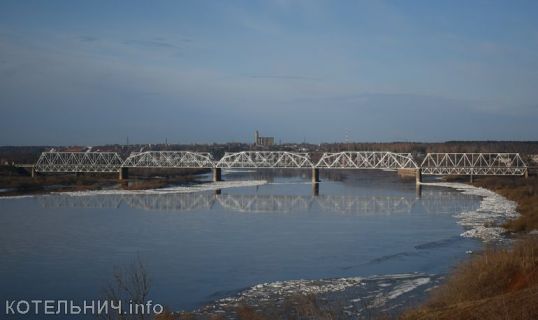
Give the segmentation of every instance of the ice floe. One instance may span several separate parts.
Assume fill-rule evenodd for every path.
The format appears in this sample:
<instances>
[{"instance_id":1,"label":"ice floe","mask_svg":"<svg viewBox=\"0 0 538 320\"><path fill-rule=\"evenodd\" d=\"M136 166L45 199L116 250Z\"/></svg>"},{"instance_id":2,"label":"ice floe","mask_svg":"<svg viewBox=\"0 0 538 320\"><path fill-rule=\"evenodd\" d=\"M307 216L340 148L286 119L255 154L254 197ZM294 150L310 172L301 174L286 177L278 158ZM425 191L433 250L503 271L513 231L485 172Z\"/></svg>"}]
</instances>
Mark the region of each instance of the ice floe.
<instances>
[{"instance_id":1,"label":"ice floe","mask_svg":"<svg viewBox=\"0 0 538 320\"><path fill-rule=\"evenodd\" d=\"M520 216L516 209L518 204L494 192L484 188L475 187L467 184L460 183L438 182L432 183L422 183L422 185L444 187L454 188L465 194L482 197L478 210L462 212L454 216L462 226L466 229L461 235L463 237L476 238L485 241L502 240L502 235L506 230L499 226L506 221Z\"/></svg>"},{"instance_id":2,"label":"ice floe","mask_svg":"<svg viewBox=\"0 0 538 320\"><path fill-rule=\"evenodd\" d=\"M0 197L0 199L10 199L17 198L51 196L51 195L60 194L67 196L80 197L106 195L141 195L164 194L187 193L210 191L229 188L245 187L249 187L263 185L268 182L264 180L250 180L248 181L224 181L198 184L186 186L178 186L154 189L136 190L111 189L103 190L98 190L66 192L52 192L47 194L33 195L21 195Z\"/></svg>"},{"instance_id":3,"label":"ice floe","mask_svg":"<svg viewBox=\"0 0 538 320\"><path fill-rule=\"evenodd\" d=\"M299 296L306 296L315 297L318 306L324 310L345 311L346 318L360 319L374 312L387 312L403 305L403 300L407 301L412 295L416 297L420 296L436 282L438 278L431 275L413 273L363 277L358 277L312 280L299 280L281 281L259 284L240 292L235 296L223 298L194 311L194 315L213 315L217 314L224 315L226 319L234 317L234 312L238 306L243 305L254 307L258 310L272 313L278 310L285 312L285 306ZM419 292L414 291L421 287L425 288Z\"/></svg>"}]
</instances>

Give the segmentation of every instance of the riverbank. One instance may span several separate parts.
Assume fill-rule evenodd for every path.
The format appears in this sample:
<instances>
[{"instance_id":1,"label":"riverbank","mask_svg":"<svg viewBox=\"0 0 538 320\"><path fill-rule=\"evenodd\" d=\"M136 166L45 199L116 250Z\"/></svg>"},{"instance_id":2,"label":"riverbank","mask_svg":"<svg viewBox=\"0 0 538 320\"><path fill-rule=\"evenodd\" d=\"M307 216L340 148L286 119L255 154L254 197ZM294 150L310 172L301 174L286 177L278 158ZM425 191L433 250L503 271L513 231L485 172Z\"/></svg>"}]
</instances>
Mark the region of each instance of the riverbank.
<instances>
[{"instance_id":1,"label":"riverbank","mask_svg":"<svg viewBox=\"0 0 538 320\"><path fill-rule=\"evenodd\" d=\"M180 184L198 182L200 174L206 173L207 170L179 170L159 172L158 176L148 170L139 170L138 175L132 174L132 178L127 181L118 181L117 173L97 174L88 173L76 175L75 174L41 175L31 178L28 173L23 170L15 170L10 167L4 167L0 171L0 197L5 196L33 195L50 193L51 192L73 192L107 190L143 190L163 188Z\"/></svg>"},{"instance_id":2,"label":"riverbank","mask_svg":"<svg viewBox=\"0 0 538 320\"><path fill-rule=\"evenodd\" d=\"M517 203L517 211L521 214L516 218L507 222L503 226L516 241L512 248L498 247L488 247L484 252L457 266L449 276L444 284L432 291L429 299L424 305L402 314L401 319L522 319L538 319L538 180L535 176L528 179L514 178L484 178L476 180L473 185L491 190Z\"/></svg>"}]
</instances>

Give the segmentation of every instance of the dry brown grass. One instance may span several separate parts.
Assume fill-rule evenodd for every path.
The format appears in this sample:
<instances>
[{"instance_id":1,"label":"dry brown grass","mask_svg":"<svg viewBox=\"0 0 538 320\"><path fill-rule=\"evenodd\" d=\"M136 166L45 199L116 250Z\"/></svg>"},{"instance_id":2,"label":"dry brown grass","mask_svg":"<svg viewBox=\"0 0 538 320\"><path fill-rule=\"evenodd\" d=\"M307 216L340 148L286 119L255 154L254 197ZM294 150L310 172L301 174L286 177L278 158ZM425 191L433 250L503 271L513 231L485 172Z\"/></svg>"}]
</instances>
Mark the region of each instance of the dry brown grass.
<instances>
[{"instance_id":1,"label":"dry brown grass","mask_svg":"<svg viewBox=\"0 0 538 320\"><path fill-rule=\"evenodd\" d=\"M160 314L155 315L154 318L156 320L194 320L196 319L193 314L187 313L173 313L168 310L166 310Z\"/></svg>"},{"instance_id":2,"label":"dry brown grass","mask_svg":"<svg viewBox=\"0 0 538 320\"><path fill-rule=\"evenodd\" d=\"M246 306L243 305L236 308L236 312L240 320L270 320L259 313L254 310L253 308Z\"/></svg>"},{"instance_id":3,"label":"dry brown grass","mask_svg":"<svg viewBox=\"0 0 538 320\"><path fill-rule=\"evenodd\" d=\"M529 237L521 240L511 249L487 249L484 253L457 267L445 284L434 291L428 303L422 307L405 313L401 318L406 319L538 319L538 237Z\"/></svg>"},{"instance_id":4,"label":"dry brown grass","mask_svg":"<svg viewBox=\"0 0 538 320\"><path fill-rule=\"evenodd\" d=\"M522 216L505 224L505 227L511 231L518 232L527 232L538 228L538 176L531 176L527 179L516 177L511 178L507 177L503 178L499 177L482 178L475 181L474 185L486 188L496 192L518 203L518 211Z\"/></svg>"}]
</instances>

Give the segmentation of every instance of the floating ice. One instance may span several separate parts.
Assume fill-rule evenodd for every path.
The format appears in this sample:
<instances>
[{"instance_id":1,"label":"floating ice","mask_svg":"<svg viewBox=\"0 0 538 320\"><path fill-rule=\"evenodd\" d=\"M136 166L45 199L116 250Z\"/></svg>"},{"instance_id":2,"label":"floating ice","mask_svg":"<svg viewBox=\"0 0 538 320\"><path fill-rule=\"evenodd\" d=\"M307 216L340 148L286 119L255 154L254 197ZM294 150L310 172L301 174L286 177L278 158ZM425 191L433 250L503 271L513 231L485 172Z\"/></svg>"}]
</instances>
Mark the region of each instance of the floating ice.
<instances>
[{"instance_id":1,"label":"floating ice","mask_svg":"<svg viewBox=\"0 0 538 320\"><path fill-rule=\"evenodd\" d=\"M222 314L231 316L238 305L244 305L255 306L258 311L267 308L273 312L274 308L285 306L287 299L300 295L315 296L321 308L340 310L345 309L347 315L354 319L361 318L362 314L370 313L372 310L387 311L402 305L402 301L409 298L405 294L409 294L419 287L427 285L428 288L432 286L432 276L423 274L395 274L379 276L342 278L313 280L293 280L259 284L245 290L234 296L220 299L192 313L208 315L215 314Z\"/></svg>"},{"instance_id":2,"label":"floating ice","mask_svg":"<svg viewBox=\"0 0 538 320\"><path fill-rule=\"evenodd\" d=\"M458 219L458 223L467 230L461 234L462 237L477 238L486 241L498 240L502 239L502 234L507 231L499 225L510 219L514 219L520 215L516 210L517 204L513 201L509 200L502 196L490 190L461 183L434 182L436 183L422 183L422 185L445 187L453 188L458 190L465 194L474 195L482 197L480 207L474 211L468 211L460 213L454 216Z\"/></svg>"},{"instance_id":3,"label":"floating ice","mask_svg":"<svg viewBox=\"0 0 538 320\"><path fill-rule=\"evenodd\" d=\"M70 192L60 192L62 195L73 196L73 197L80 196L117 195L136 195L159 194L191 193L196 192L202 192L230 188L245 187L249 187L263 185L268 182L264 180L252 180L248 181L225 181L206 183L187 186L178 186L154 189L136 190L111 189L105 190L78 191ZM41 196L45 196L42 194L38 195L25 195L0 197L0 199L6 199L30 197ZM57 193L49 193L48 195L59 194Z\"/></svg>"}]
</instances>

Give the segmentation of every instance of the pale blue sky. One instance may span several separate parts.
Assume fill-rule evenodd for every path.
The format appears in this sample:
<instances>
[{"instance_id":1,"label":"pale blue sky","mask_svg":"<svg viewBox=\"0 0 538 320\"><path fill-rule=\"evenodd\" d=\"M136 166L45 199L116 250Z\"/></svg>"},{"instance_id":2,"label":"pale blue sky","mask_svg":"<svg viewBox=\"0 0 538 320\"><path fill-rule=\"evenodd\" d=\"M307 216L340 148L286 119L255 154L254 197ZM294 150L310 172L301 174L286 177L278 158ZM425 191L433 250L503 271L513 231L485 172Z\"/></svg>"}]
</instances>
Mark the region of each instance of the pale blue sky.
<instances>
[{"instance_id":1,"label":"pale blue sky","mask_svg":"<svg viewBox=\"0 0 538 320\"><path fill-rule=\"evenodd\" d=\"M127 135L132 143L178 142L182 143L201 142L251 141L255 129L284 141L328 142L349 140L362 141L420 140L427 141L492 139L538 140L538 1L338 1L306 0L234 1L1 1L0 8L0 145L77 144L124 143Z\"/></svg>"}]
</instances>

